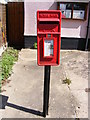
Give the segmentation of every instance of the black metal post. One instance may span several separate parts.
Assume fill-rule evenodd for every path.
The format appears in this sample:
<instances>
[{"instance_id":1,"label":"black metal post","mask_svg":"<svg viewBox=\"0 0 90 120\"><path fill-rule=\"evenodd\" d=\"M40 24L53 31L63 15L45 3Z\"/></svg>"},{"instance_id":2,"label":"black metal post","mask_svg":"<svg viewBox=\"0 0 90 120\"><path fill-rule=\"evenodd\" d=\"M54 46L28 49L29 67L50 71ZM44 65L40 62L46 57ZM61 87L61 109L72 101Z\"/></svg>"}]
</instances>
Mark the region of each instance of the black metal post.
<instances>
[{"instance_id":1,"label":"black metal post","mask_svg":"<svg viewBox=\"0 0 90 120\"><path fill-rule=\"evenodd\" d=\"M45 66L44 73L44 94L43 107L43 115L45 118L48 113L49 101L49 96L50 82L50 72L51 66Z\"/></svg>"},{"instance_id":2,"label":"black metal post","mask_svg":"<svg viewBox=\"0 0 90 120\"><path fill-rule=\"evenodd\" d=\"M50 85L50 76L51 66L47 66L49 67L48 70L48 84L47 88L48 86L47 90L48 88L47 92L48 90L48 94L47 107L47 116L48 114L49 102L49 97Z\"/></svg>"}]
</instances>

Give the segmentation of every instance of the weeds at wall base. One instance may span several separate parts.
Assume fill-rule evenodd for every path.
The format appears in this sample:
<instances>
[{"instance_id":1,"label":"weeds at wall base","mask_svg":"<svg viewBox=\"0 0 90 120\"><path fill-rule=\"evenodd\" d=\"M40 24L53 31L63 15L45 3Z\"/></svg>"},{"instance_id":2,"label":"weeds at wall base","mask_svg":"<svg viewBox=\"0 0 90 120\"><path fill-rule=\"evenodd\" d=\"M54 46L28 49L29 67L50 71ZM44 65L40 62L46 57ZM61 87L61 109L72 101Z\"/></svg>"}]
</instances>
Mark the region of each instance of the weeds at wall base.
<instances>
[{"instance_id":1,"label":"weeds at wall base","mask_svg":"<svg viewBox=\"0 0 90 120\"><path fill-rule=\"evenodd\" d=\"M8 47L4 52L2 55L2 56L0 60L0 93L1 91L2 81L7 79L11 74L12 72L12 68L14 64L18 59L18 55L19 51L18 50L13 48L14 47Z\"/></svg>"}]
</instances>

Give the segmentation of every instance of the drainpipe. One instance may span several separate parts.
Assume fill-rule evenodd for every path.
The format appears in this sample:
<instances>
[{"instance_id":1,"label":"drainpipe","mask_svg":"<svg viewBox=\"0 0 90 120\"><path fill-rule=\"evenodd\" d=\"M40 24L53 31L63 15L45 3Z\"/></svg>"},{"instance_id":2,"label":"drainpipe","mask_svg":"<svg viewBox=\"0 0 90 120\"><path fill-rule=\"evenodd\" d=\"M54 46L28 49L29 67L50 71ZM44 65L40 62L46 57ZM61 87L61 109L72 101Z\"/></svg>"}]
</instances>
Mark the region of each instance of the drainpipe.
<instances>
[{"instance_id":1,"label":"drainpipe","mask_svg":"<svg viewBox=\"0 0 90 120\"><path fill-rule=\"evenodd\" d=\"M89 0L89 4L88 15L88 20L87 29L86 38L86 42L85 49L87 52L88 48L88 41L89 31L90 19L90 2Z\"/></svg>"}]
</instances>

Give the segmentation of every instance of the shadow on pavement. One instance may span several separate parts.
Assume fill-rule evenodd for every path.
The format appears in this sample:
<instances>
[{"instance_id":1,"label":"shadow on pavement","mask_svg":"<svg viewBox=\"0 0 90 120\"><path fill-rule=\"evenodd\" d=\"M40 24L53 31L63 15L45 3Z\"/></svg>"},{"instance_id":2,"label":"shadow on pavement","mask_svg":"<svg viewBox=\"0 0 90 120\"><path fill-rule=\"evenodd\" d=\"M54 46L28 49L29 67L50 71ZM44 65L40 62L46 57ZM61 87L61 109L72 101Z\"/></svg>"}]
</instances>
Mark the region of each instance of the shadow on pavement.
<instances>
[{"instance_id":1,"label":"shadow on pavement","mask_svg":"<svg viewBox=\"0 0 90 120\"><path fill-rule=\"evenodd\" d=\"M7 105L8 97L8 96L0 95L0 109L5 109L6 103Z\"/></svg>"},{"instance_id":2,"label":"shadow on pavement","mask_svg":"<svg viewBox=\"0 0 90 120\"><path fill-rule=\"evenodd\" d=\"M17 105L7 102L8 100L8 96L0 95L0 109L5 109L5 105L6 106L17 109L18 110L19 110L30 113L36 115L44 117L43 116L43 112L38 111L36 110L30 109Z\"/></svg>"},{"instance_id":3,"label":"shadow on pavement","mask_svg":"<svg viewBox=\"0 0 90 120\"><path fill-rule=\"evenodd\" d=\"M28 112L28 113L34 114L34 115L42 116L43 117L43 112L41 112L36 110L30 109L17 105L7 102L9 97L8 96L0 95L0 109L5 109L6 106L11 107L11 108L14 108L18 110L21 110L21 111ZM57 120L88 120L88 118L57 118ZM3 118L2 120L7 120L6 118ZM15 119L15 120L19 120L19 119ZM12 118L10 120L12 120ZM43 118L45 120L45 118ZM51 120L51 118L49 118ZM53 119L54 120L54 118ZM9 119L8 119L9 120ZM21 120L21 119L20 119ZM35 120L36 120L36 119Z\"/></svg>"}]
</instances>

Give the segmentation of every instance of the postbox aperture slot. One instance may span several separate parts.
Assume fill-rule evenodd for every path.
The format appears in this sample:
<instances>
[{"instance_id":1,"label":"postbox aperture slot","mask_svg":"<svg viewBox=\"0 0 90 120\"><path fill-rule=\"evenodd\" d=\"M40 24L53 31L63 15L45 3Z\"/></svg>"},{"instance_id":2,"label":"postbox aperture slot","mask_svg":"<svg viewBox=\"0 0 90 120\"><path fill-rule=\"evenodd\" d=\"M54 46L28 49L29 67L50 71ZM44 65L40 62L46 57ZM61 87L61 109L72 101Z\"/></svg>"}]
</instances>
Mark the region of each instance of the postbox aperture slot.
<instances>
[{"instance_id":1,"label":"postbox aperture slot","mask_svg":"<svg viewBox=\"0 0 90 120\"><path fill-rule=\"evenodd\" d=\"M59 24L59 21L40 21L39 24Z\"/></svg>"},{"instance_id":2,"label":"postbox aperture slot","mask_svg":"<svg viewBox=\"0 0 90 120\"><path fill-rule=\"evenodd\" d=\"M46 58L53 58L54 56L54 39L50 38L49 39L47 38L46 37L43 41L43 49L44 47L43 52L43 57Z\"/></svg>"}]
</instances>

